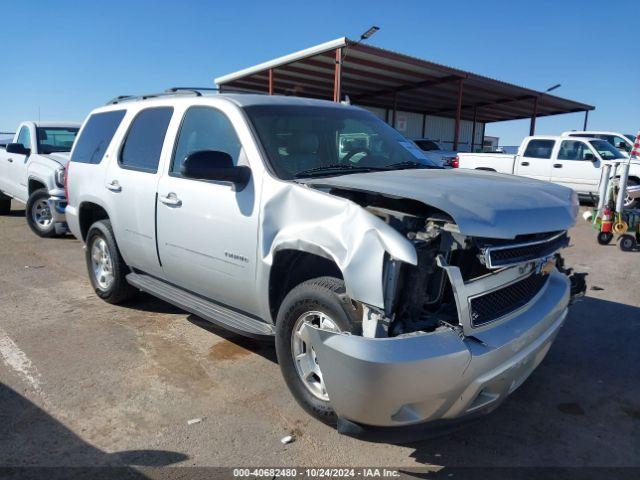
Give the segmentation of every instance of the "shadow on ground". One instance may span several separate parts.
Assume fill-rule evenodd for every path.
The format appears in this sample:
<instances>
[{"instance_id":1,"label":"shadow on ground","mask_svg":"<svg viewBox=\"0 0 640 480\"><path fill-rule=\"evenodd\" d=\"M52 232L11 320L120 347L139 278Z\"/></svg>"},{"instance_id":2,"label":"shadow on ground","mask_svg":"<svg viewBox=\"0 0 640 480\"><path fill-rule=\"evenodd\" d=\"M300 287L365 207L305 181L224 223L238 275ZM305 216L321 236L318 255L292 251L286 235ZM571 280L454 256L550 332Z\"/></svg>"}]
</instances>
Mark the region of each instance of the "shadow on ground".
<instances>
[{"instance_id":1,"label":"shadow on ground","mask_svg":"<svg viewBox=\"0 0 640 480\"><path fill-rule=\"evenodd\" d=\"M587 298L572 307L567 320L545 360L526 382L494 413L446 436L407 445L415 450L410 454L418 463L442 465L446 467L508 466L578 466L583 465L620 466L640 466L640 349L637 344L640 333L640 308L592 298ZM446 476L447 467L441 473Z\"/></svg>"},{"instance_id":2,"label":"shadow on ground","mask_svg":"<svg viewBox=\"0 0 640 480\"><path fill-rule=\"evenodd\" d=\"M189 459L187 455L177 452L157 450L142 450L107 453L86 442L46 412L8 386L0 383L0 468L4 473L15 468L15 478L34 476L62 478L113 478L115 473L120 478L147 478L130 466L153 467L166 466ZM41 468L56 467L55 472L44 472ZM93 467L111 467L97 469Z\"/></svg>"}]
</instances>

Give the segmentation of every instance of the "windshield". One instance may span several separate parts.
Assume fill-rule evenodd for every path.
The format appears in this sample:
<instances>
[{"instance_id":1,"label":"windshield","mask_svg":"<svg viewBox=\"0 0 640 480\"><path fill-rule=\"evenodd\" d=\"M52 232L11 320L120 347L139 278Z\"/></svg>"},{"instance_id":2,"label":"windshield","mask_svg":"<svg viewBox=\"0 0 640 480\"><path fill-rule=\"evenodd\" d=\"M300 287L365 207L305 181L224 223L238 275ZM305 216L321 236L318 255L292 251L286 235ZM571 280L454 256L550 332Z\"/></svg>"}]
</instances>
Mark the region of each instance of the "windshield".
<instances>
[{"instance_id":1,"label":"windshield","mask_svg":"<svg viewBox=\"0 0 640 480\"><path fill-rule=\"evenodd\" d=\"M589 142L596 150L600 156L604 160L611 160L616 159L627 158L625 156L620 153L621 152L608 142L603 140L592 140Z\"/></svg>"},{"instance_id":2,"label":"windshield","mask_svg":"<svg viewBox=\"0 0 640 480\"><path fill-rule=\"evenodd\" d=\"M439 145L435 142L430 140L416 140L415 142L421 150L426 151L433 151L440 150L440 149Z\"/></svg>"},{"instance_id":3,"label":"windshield","mask_svg":"<svg viewBox=\"0 0 640 480\"><path fill-rule=\"evenodd\" d=\"M436 164L426 158L419 148L392 128L369 112L353 108L288 105L262 105L246 107L246 111L255 128L273 169L279 178L289 179L325 175L338 175L368 171L402 168L439 168Z\"/></svg>"},{"instance_id":4,"label":"windshield","mask_svg":"<svg viewBox=\"0 0 640 480\"><path fill-rule=\"evenodd\" d=\"M38 149L38 153L47 154L57 152L70 152L74 141L79 129L77 128L49 127L37 127Z\"/></svg>"}]
</instances>

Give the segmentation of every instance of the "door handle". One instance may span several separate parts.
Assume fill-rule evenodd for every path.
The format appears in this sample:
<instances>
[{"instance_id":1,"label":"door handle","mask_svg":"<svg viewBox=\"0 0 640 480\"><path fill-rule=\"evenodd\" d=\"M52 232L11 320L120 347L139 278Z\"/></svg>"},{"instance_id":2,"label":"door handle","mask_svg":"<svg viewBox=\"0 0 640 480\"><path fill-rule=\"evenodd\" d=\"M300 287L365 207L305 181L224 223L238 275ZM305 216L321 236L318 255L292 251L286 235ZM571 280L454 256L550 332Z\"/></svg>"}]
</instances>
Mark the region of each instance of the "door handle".
<instances>
[{"instance_id":1,"label":"door handle","mask_svg":"<svg viewBox=\"0 0 640 480\"><path fill-rule=\"evenodd\" d=\"M171 192L165 196L160 195L159 198L160 202L161 202L166 205L171 206L179 207L182 205L182 201L177 197L175 193Z\"/></svg>"},{"instance_id":2,"label":"door handle","mask_svg":"<svg viewBox=\"0 0 640 480\"><path fill-rule=\"evenodd\" d=\"M525 161L521 162L521 165L524 166L529 166L530 164L529 162Z\"/></svg>"},{"instance_id":3,"label":"door handle","mask_svg":"<svg viewBox=\"0 0 640 480\"><path fill-rule=\"evenodd\" d=\"M119 192L123 189L122 188L117 180L112 180L108 185L107 183L106 188L114 192Z\"/></svg>"},{"instance_id":4,"label":"door handle","mask_svg":"<svg viewBox=\"0 0 640 480\"><path fill-rule=\"evenodd\" d=\"M563 165L561 164L553 164L553 167L556 168L563 168Z\"/></svg>"}]
</instances>

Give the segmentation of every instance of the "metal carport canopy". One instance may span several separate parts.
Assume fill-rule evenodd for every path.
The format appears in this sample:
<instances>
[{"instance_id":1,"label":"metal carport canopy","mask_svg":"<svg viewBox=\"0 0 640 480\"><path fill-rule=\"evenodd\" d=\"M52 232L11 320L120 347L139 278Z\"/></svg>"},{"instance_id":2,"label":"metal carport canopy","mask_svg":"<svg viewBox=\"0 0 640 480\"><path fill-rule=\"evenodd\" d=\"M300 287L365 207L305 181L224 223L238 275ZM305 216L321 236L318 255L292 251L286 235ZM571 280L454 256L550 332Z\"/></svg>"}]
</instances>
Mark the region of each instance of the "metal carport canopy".
<instances>
[{"instance_id":1,"label":"metal carport canopy","mask_svg":"<svg viewBox=\"0 0 640 480\"><path fill-rule=\"evenodd\" d=\"M287 55L240 71L214 79L221 91L239 90L340 100L348 96L353 104L420 113L487 123L501 121L528 118L532 119L532 132L535 128L535 117L575 112L588 112L596 107L443 65L350 40L344 37Z\"/></svg>"}]
</instances>

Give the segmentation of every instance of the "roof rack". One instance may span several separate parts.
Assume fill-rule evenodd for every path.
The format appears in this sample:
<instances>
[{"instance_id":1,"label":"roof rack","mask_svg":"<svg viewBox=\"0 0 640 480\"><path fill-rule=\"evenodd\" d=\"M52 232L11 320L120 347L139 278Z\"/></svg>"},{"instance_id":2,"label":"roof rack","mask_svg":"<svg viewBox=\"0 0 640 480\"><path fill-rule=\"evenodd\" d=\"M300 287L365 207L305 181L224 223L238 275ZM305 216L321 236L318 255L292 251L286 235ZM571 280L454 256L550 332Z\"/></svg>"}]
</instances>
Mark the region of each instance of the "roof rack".
<instances>
[{"instance_id":1,"label":"roof rack","mask_svg":"<svg viewBox=\"0 0 640 480\"><path fill-rule=\"evenodd\" d=\"M112 105L130 101L143 100L162 97L181 95L187 95L202 96L202 92L214 91L218 91L218 88L212 87L172 87L162 92L153 93L138 95L122 95L109 100L105 105Z\"/></svg>"}]
</instances>

